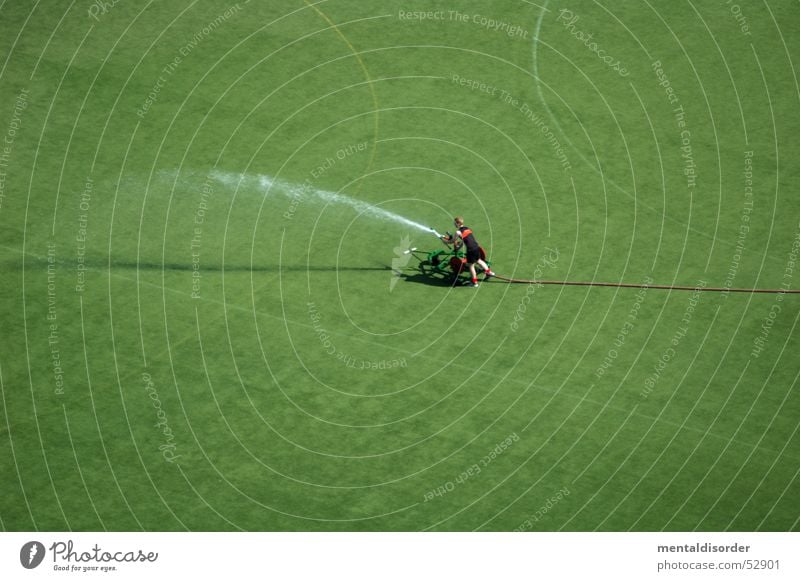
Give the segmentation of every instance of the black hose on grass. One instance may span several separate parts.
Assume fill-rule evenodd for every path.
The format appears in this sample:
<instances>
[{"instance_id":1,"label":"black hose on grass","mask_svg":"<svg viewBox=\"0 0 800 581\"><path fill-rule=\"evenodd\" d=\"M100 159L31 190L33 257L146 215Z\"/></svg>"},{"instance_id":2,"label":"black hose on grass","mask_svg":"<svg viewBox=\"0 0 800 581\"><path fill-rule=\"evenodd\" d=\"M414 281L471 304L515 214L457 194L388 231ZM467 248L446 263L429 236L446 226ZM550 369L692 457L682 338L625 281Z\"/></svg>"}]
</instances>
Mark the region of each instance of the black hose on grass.
<instances>
[{"instance_id":1,"label":"black hose on grass","mask_svg":"<svg viewBox=\"0 0 800 581\"><path fill-rule=\"evenodd\" d=\"M781 294L800 294L800 289L765 289L743 288L709 287L670 285L641 284L591 281L587 282L571 281L532 280L518 279L495 275L495 279L511 283L551 285L574 286L588 286L607 287L630 288L642 288L666 290L691 291L727 292L748 293Z\"/></svg>"}]
</instances>

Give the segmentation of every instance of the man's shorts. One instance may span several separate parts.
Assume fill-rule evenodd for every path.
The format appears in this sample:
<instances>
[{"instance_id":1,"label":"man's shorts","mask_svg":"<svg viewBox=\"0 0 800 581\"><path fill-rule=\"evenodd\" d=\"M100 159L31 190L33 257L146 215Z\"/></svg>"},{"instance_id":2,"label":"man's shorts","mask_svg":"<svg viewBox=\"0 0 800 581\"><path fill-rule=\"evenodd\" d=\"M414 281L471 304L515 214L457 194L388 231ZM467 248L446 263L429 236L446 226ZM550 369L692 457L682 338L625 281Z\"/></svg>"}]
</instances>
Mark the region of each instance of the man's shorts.
<instances>
[{"instance_id":1,"label":"man's shorts","mask_svg":"<svg viewBox=\"0 0 800 581\"><path fill-rule=\"evenodd\" d=\"M479 249L467 249L466 254L466 260L468 264L472 264L476 263L480 258L480 253Z\"/></svg>"}]
</instances>

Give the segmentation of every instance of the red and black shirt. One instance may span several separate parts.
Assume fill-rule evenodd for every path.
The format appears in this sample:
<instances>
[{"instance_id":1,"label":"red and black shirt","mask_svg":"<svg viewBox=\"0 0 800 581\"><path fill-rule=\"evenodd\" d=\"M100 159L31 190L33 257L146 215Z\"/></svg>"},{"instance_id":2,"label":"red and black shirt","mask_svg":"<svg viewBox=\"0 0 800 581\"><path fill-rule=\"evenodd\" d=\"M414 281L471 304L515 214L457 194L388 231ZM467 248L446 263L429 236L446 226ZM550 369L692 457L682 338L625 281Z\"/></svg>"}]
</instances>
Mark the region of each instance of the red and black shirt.
<instances>
[{"instance_id":1,"label":"red and black shirt","mask_svg":"<svg viewBox=\"0 0 800 581\"><path fill-rule=\"evenodd\" d=\"M479 246L473 234L471 229L465 226L463 226L457 229L465 245L468 250L479 251Z\"/></svg>"}]
</instances>

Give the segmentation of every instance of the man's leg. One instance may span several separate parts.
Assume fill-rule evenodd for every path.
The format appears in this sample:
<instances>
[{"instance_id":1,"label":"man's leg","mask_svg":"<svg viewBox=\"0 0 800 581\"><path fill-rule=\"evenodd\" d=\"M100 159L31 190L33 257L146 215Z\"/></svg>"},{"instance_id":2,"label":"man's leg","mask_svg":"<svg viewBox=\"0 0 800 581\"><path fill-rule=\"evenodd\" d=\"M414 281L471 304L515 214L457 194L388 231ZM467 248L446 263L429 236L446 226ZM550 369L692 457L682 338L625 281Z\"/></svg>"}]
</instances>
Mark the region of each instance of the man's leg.
<instances>
[{"instance_id":1,"label":"man's leg","mask_svg":"<svg viewBox=\"0 0 800 581\"><path fill-rule=\"evenodd\" d=\"M471 279L473 286L477 286L478 284L477 275L474 263L468 263L469 268L471 275Z\"/></svg>"},{"instance_id":2,"label":"man's leg","mask_svg":"<svg viewBox=\"0 0 800 581\"><path fill-rule=\"evenodd\" d=\"M487 279L495 275L494 274L491 270L487 263L481 259L477 261L480 267L484 270Z\"/></svg>"}]
</instances>

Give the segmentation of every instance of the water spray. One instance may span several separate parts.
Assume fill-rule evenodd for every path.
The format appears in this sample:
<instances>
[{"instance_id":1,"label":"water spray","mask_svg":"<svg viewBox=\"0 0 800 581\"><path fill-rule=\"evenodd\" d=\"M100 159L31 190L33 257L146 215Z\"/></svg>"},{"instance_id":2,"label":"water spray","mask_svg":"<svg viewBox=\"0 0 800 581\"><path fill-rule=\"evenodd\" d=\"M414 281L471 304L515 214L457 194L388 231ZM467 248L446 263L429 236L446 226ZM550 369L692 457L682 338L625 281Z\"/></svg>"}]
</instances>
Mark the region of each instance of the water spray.
<instances>
[{"instance_id":1,"label":"water spray","mask_svg":"<svg viewBox=\"0 0 800 581\"><path fill-rule=\"evenodd\" d=\"M438 234L435 230L405 217L385 209L340 193L315 188L308 183L302 184L293 183L264 174L241 174L216 170L209 174L213 179L228 186L243 189L251 188L260 190L269 195L280 195L298 201L307 201L314 200L325 203L348 206L360 214L385 221L389 221L411 227L415 229Z\"/></svg>"}]
</instances>

